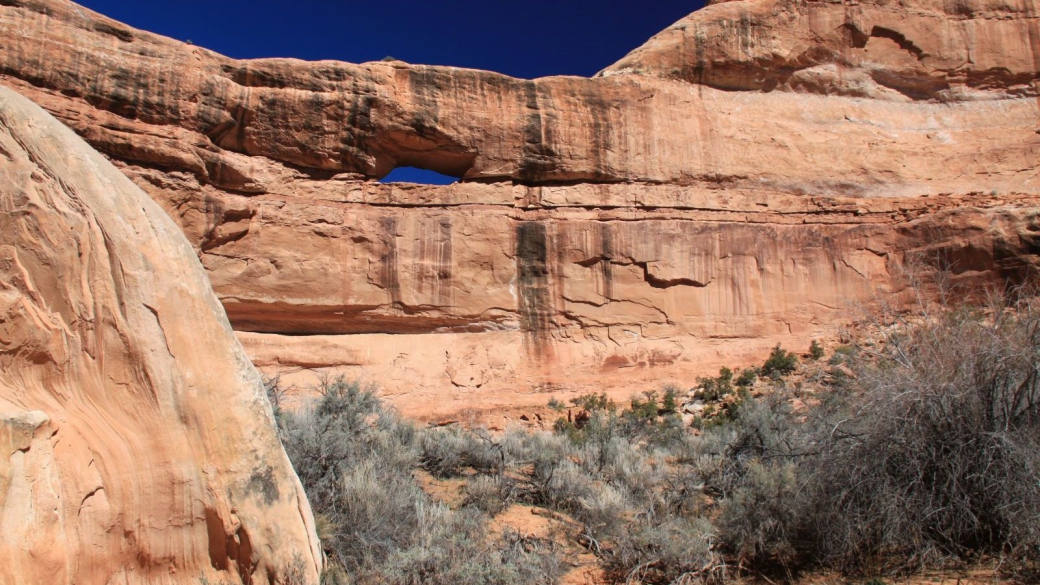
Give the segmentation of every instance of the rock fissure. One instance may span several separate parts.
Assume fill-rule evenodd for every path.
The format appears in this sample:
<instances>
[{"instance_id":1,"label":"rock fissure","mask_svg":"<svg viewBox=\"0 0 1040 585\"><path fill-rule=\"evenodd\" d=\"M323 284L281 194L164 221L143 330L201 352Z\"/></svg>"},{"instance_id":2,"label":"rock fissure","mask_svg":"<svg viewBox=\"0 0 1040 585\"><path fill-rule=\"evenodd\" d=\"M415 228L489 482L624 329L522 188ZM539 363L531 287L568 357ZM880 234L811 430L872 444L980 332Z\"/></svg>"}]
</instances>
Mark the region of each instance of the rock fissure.
<instances>
[{"instance_id":1,"label":"rock fissure","mask_svg":"<svg viewBox=\"0 0 1040 585\"><path fill-rule=\"evenodd\" d=\"M98 487L87 493L83 498L80 503L78 516L83 514L82 512L87 502L92 498L105 490L102 486L98 486Z\"/></svg>"}]
</instances>

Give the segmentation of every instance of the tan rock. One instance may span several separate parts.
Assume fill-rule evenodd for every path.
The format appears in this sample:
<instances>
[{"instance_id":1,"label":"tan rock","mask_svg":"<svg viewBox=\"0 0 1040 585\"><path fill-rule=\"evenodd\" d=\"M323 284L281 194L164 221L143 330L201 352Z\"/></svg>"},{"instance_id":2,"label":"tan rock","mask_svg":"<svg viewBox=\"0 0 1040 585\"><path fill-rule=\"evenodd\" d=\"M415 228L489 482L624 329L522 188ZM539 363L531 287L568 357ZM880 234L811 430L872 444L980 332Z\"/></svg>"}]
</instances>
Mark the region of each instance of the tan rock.
<instances>
[{"instance_id":1,"label":"tan rock","mask_svg":"<svg viewBox=\"0 0 1040 585\"><path fill-rule=\"evenodd\" d=\"M431 417L544 405L549 396L606 390L621 398L667 381L687 386L696 376L760 361L777 341L798 352L878 299L898 303L907 284L907 259L952 269L955 281L969 287L1032 279L1040 250L1040 103L1037 90L1040 50L1036 2L894 2L875 0L856 3L750 0L715 4L681 21L593 79L557 77L526 81L480 71L390 63L353 64L286 60L240 61L127 27L63 0L10 0L0 5L0 79L26 93L99 148L172 215L196 247L234 327L256 364L303 384L315 382L314 370L363 376L383 386L408 414ZM465 182L445 187L383 185L371 182L399 165L415 165L462 177Z\"/></svg>"},{"instance_id":2,"label":"tan rock","mask_svg":"<svg viewBox=\"0 0 1040 585\"><path fill-rule=\"evenodd\" d=\"M969 0L953 4L936 0L843 2L774 0L744 0L714 4L677 22L614 65L601 72L601 76L636 73L738 91L789 91L864 97L893 101L932 99L952 101L1036 96L1040 49L1040 33L1037 28L1038 7L1035 1Z\"/></svg>"},{"instance_id":3,"label":"tan rock","mask_svg":"<svg viewBox=\"0 0 1040 585\"><path fill-rule=\"evenodd\" d=\"M527 81L481 71L380 62L360 65L280 59L238 61L122 25L63 0L11 0L0 7L0 72L29 86L23 89L106 153L124 160L186 173L219 188L245 193L292 191L296 179L350 173L380 178L399 165L420 166L471 179L548 183L565 181L664 183L708 187L776 188L797 194L894 196L974 191L981 175L991 190L1035 189L1038 51L1035 0L1010 3L969 1L953 16L932 0L920 0L910 8L879 0L848 7L840 3L751 0L711 6L690 16L596 78L556 77ZM844 99L867 76L874 85L863 96L898 99ZM790 91L760 91L782 82ZM810 90L823 98L792 93ZM993 162L1008 173L992 173ZM925 97L948 103L920 103Z\"/></svg>"},{"instance_id":4,"label":"tan rock","mask_svg":"<svg viewBox=\"0 0 1040 585\"><path fill-rule=\"evenodd\" d=\"M200 577L233 583L278 583L287 565L298 560L313 583L322 561L310 509L276 435L260 378L240 347L192 249L171 219L108 161L37 106L8 89L0 88L0 495L0 584L197 584Z\"/></svg>"}]
</instances>

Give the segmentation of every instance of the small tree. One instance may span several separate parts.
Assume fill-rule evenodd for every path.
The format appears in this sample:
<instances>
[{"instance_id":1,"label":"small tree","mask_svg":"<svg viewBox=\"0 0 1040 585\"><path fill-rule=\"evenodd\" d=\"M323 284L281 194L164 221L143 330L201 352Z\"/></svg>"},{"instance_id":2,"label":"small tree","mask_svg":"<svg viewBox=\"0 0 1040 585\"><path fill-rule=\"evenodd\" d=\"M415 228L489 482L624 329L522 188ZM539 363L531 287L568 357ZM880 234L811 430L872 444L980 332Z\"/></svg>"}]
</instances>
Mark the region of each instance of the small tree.
<instances>
[{"instance_id":1,"label":"small tree","mask_svg":"<svg viewBox=\"0 0 1040 585\"><path fill-rule=\"evenodd\" d=\"M728 386L733 379L733 372L730 368L726 367L722 367L720 370L719 375L717 379L720 384L724 384Z\"/></svg>"},{"instance_id":2,"label":"small tree","mask_svg":"<svg viewBox=\"0 0 1040 585\"><path fill-rule=\"evenodd\" d=\"M823 346L819 344L817 340L813 340L810 346L809 353L810 358L815 361L821 359L825 354Z\"/></svg>"},{"instance_id":3,"label":"small tree","mask_svg":"<svg viewBox=\"0 0 1040 585\"><path fill-rule=\"evenodd\" d=\"M676 388L672 386L667 386L665 390L660 411L661 415L675 414L678 410L678 392Z\"/></svg>"}]
</instances>

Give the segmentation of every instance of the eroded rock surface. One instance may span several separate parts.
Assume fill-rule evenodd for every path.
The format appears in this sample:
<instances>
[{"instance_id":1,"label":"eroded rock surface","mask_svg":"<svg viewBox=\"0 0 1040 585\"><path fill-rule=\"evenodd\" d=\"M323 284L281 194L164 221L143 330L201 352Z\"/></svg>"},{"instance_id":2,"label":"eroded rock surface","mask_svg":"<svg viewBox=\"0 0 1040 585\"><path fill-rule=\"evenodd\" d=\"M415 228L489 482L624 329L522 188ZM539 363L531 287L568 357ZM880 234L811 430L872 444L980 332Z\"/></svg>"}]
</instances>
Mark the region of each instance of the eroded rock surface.
<instances>
[{"instance_id":1,"label":"eroded rock surface","mask_svg":"<svg viewBox=\"0 0 1040 585\"><path fill-rule=\"evenodd\" d=\"M944 102L1036 96L1040 46L1037 4L1032 0L973 0L952 2L941 0L838 2L819 1L795 2L781 0L769 2L719 2L678 22L600 74L638 73L730 90L799 92L864 97L901 102L935 98Z\"/></svg>"},{"instance_id":2,"label":"eroded rock surface","mask_svg":"<svg viewBox=\"0 0 1040 585\"><path fill-rule=\"evenodd\" d=\"M313 383L312 369L360 374L384 386L408 414L436 416L546 402L548 396L607 389L621 396L671 380L682 384L716 367L758 361L778 340L795 351L854 316L858 306L898 295L905 288L908 259L951 268L958 283L1024 282L1037 265L1040 138L1040 27L1035 0L1011 2L984 0L844 3L749 0L716 4L690 15L593 79L566 77L520 80L482 71L392 63L353 64L275 59L240 61L124 26L62 0L8 0L0 5L0 78L29 95L104 152L171 214L195 245L236 330L257 365ZM372 181L405 164L462 177L447 187L384 185Z\"/></svg>"},{"instance_id":3,"label":"eroded rock surface","mask_svg":"<svg viewBox=\"0 0 1040 585\"><path fill-rule=\"evenodd\" d=\"M272 416L260 379L238 342L191 246L161 209L104 158L38 106L0 86L0 560L0 584L197 584L203 576L214 582L257 584L282 583L286 567L296 563L315 584L322 562L309 506L275 433Z\"/></svg>"}]
</instances>

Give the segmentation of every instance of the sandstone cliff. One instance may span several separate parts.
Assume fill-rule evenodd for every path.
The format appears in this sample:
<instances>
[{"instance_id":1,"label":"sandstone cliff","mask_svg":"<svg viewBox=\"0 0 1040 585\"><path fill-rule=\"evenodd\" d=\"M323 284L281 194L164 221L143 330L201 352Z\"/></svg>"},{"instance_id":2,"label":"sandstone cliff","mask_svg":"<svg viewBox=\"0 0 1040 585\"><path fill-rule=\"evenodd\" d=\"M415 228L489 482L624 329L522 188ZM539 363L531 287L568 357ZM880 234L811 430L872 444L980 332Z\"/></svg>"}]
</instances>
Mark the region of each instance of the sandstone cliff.
<instances>
[{"instance_id":1,"label":"sandstone cliff","mask_svg":"<svg viewBox=\"0 0 1040 585\"><path fill-rule=\"evenodd\" d=\"M712 368L757 358L778 340L796 349L848 319L856 306L903 290L908 257L950 266L959 282L1023 282L1037 264L1040 137L1040 34L1036 0L937 2L747 0L717 4L690 15L594 78L514 79L488 72L392 63L351 64L277 59L238 61L128 27L61 0L7 0L0 5L0 77L55 114L113 160L176 219L197 249L229 316L255 363L274 372L325 367L382 383L408 413L448 415L466 409L545 403L547 395L614 388L621 395L669 380L684 383ZM405 164L462 177L462 183L445 187L383 185L372 181Z\"/></svg>"},{"instance_id":2,"label":"sandstone cliff","mask_svg":"<svg viewBox=\"0 0 1040 585\"><path fill-rule=\"evenodd\" d=\"M0 537L0 584L192 584L207 576L213 582L279 584L293 565L314 583L322 561L307 501L275 434L271 412L259 378L237 341L190 245L160 208L87 144L37 106L6 88L0 88Z\"/></svg>"}]
</instances>

